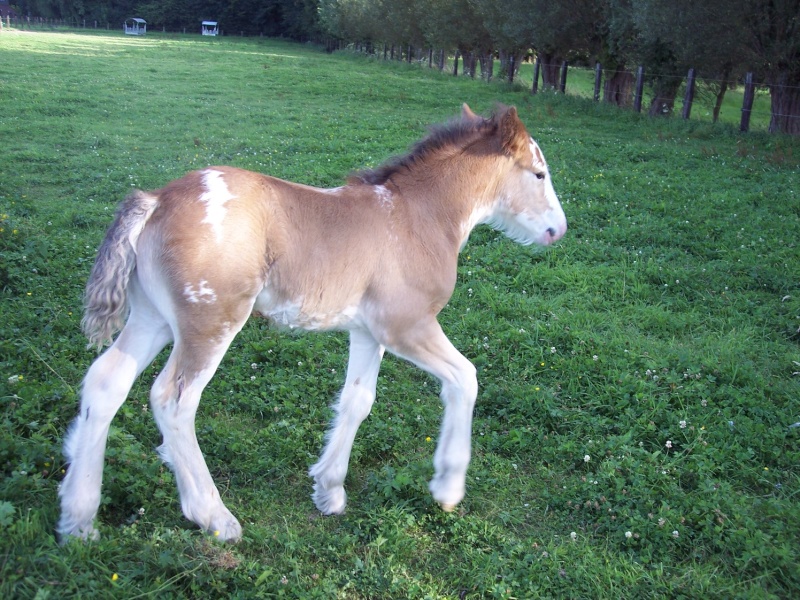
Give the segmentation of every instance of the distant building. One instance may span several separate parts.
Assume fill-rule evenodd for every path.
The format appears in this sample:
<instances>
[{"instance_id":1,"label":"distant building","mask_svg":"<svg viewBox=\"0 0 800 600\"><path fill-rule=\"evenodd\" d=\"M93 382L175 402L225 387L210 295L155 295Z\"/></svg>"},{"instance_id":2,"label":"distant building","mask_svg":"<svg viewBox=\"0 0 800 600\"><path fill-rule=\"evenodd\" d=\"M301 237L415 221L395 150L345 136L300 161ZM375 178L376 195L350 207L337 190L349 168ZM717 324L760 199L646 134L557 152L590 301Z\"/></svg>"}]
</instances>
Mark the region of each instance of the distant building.
<instances>
[{"instance_id":1,"label":"distant building","mask_svg":"<svg viewBox=\"0 0 800 600\"><path fill-rule=\"evenodd\" d=\"M146 35L146 20L139 18L128 18L123 24L123 29L125 34L134 35Z\"/></svg>"},{"instance_id":2,"label":"distant building","mask_svg":"<svg viewBox=\"0 0 800 600\"><path fill-rule=\"evenodd\" d=\"M214 36L218 35L218 21L202 21L201 26L201 35Z\"/></svg>"}]
</instances>

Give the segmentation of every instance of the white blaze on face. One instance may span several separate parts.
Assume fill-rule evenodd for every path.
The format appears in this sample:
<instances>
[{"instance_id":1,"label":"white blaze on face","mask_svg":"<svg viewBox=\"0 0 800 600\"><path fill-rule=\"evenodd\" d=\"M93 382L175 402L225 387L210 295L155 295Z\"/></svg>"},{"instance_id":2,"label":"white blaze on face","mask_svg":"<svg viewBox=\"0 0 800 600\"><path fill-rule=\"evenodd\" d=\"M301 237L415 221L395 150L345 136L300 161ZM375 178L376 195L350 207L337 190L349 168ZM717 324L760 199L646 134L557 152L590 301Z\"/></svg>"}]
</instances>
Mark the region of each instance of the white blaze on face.
<instances>
[{"instance_id":1,"label":"white blaze on face","mask_svg":"<svg viewBox=\"0 0 800 600\"><path fill-rule=\"evenodd\" d=\"M212 169L208 169L202 172L203 178L203 183L205 190L200 197L200 201L206 204L206 215L202 222L210 225L218 242L222 242L223 232L222 226L227 210L225 206L228 201L235 198L230 192L223 178L223 173Z\"/></svg>"},{"instance_id":2,"label":"white blaze on face","mask_svg":"<svg viewBox=\"0 0 800 600\"><path fill-rule=\"evenodd\" d=\"M530 150L533 156L533 169L538 173L544 173L545 177L543 183L545 187L544 191L548 206L547 210L541 215L541 220L545 224L545 228L553 231L553 242L563 236L567 228L567 223L565 214L554 189L547 165L542 152L537 143L532 138L530 141Z\"/></svg>"},{"instance_id":3,"label":"white blaze on face","mask_svg":"<svg viewBox=\"0 0 800 600\"><path fill-rule=\"evenodd\" d=\"M206 280L201 280L196 287L190 283L187 283L184 289L184 296L188 302L196 304L197 303L211 304L215 302L217 298L215 291L211 288Z\"/></svg>"}]
</instances>

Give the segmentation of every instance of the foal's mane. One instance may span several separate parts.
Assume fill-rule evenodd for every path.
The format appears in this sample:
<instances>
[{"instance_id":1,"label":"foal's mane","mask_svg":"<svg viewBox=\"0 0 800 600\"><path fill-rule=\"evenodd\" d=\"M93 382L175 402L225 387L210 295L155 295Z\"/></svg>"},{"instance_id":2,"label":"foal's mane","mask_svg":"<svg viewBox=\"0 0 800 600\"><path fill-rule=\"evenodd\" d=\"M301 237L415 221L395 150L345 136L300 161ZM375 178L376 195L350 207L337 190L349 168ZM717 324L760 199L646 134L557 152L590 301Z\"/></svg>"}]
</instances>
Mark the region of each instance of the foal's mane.
<instances>
[{"instance_id":1,"label":"foal's mane","mask_svg":"<svg viewBox=\"0 0 800 600\"><path fill-rule=\"evenodd\" d=\"M443 124L433 126L429 128L430 133L424 138L414 144L408 154L391 158L381 165L373 169L367 169L355 172L347 179L351 183L362 183L370 185L383 185L396 174L410 170L415 166L425 161L432 155L446 148L459 147L465 147L478 137L497 130L498 116L504 107L499 107L491 119L485 119L481 117L462 117Z\"/></svg>"}]
</instances>

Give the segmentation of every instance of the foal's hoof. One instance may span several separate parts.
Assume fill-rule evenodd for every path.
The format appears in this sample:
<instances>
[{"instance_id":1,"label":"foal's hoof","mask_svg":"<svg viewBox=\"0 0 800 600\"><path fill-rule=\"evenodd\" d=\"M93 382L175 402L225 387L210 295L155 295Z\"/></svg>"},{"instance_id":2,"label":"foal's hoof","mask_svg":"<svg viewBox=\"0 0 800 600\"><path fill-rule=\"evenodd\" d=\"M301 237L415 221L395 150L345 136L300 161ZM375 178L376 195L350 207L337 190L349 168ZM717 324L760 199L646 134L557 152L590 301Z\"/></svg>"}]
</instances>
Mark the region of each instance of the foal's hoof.
<instances>
[{"instance_id":1,"label":"foal's hoof","mask_svg":"<svg viewBox=\"0 0 800 600\"><path fill-rule=\"evenodd\" d=\"M454 511L457 505L458 504L441 503L440 506L443 511L447 513L450 513Z\"/></svg>"},{"instance_id":2,"label":"foal's hoof","mask_svg":"<svg viewBox=\"0 0 800 600\"><path fill-rule=\"evenodd\" d=\"M339 515L344 513L346 508L347 498L346 492L342 486L337 486L330 489L325 489L318 482L314 486L314 492L312 495L312 500L319 511L324 515Z\"/></svg>"},{"instance_id":3,"label":"foal's hoof","mask_svg":"<svg viewBox=\"0 0 800 600\"><path fill-rule=\"evenodd\" d=\"M222 542L235 543L241 539L242 531L242 527L236 518L229 514L226 518L221 519L209 528L208 532L213 538Z\"/></svg>"},{"instance_id":4,"label":"foal's hoof","mask_svg":"<svg viewBox=\"0 0 800 600\"><path fill-rule=\"evenodd\" d=\"M71 531L56 530L56 538L59 544L60 545L64 545L75 539L83 541L97 541L100 537L100 532L92 526L88 527L88 528Z\"/></svg>"}]
</instances>

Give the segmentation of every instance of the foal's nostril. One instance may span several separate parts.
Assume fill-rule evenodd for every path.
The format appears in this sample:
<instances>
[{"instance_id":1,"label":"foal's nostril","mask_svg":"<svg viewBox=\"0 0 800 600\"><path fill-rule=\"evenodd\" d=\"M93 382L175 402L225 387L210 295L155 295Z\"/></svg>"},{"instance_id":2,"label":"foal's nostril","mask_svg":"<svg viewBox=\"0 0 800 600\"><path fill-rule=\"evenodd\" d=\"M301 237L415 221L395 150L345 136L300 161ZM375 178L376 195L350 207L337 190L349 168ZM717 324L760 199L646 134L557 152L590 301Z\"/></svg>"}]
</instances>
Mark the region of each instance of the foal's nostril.
<instances>
[{"instance_id":1,"label":"foal's nostril","mask_svg":"<svg viewBox=\"0 0 800 600\"><path fill-rule=\"evenodd\" d=\"M556 237L556 231L553 227L549 227L548 229L547 227L546 233L552 238Z\"/></svg>"}]
</instances>

